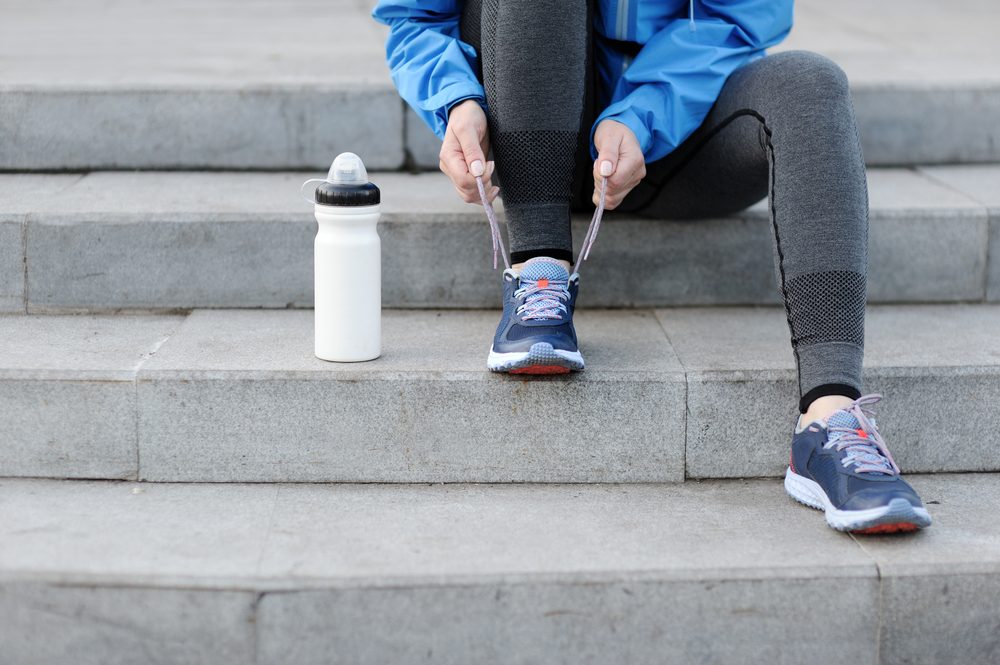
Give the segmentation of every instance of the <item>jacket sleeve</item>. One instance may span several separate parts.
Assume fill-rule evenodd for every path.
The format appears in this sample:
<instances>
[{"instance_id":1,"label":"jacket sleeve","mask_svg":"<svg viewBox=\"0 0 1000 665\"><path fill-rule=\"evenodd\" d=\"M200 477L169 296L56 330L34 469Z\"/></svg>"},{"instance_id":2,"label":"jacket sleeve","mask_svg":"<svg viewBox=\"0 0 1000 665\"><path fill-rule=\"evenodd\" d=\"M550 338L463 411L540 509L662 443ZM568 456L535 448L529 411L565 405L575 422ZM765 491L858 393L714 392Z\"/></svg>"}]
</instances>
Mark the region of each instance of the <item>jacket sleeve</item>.
<instances>
[{"instance_id":1,"label":"jacket sleeve","mask_svg":"<svg viewBox=\"0 0 1000 665\"><path fill-rule=\"evenodd\" d=\"M474 72L477 56L474 48L458 39L461 7L459 0L381 0L371 14L378 21L389 26L386 52L393 82L402 97L440 139L444 137L449 108L460 101L472 98L485 105L485 92Z\"/></svg>"},{"instance_id":2,"label":"jacket sleeve","mask_svg":"<svg viewBox=\"0 0 1000 665\"><path fill-rule=\"evenodd\" d=\"M680 145L704 120L730 74L740 66L763 56L765 49L780 42L790 31L792 23L792 0L698 0L695 4L699 10L691 17L671 20L646 43L619 80L612 94L612 102L598 117L591 130L591 149L593 157L597 157L592 138L598 124L609 117L626 125L635 133L647 163L662 158Z\"/></svg>"}]
</instances>

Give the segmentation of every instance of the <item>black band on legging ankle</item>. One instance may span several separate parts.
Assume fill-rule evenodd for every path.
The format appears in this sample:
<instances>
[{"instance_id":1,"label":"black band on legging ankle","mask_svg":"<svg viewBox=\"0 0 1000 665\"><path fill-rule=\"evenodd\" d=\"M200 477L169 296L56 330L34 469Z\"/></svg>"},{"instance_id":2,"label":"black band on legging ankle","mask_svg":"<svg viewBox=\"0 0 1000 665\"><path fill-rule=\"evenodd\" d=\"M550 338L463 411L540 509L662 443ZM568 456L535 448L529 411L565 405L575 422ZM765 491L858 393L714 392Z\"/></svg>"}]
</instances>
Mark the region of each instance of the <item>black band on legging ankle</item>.
<instances>
[{"instance_id":1,"label":"black band on legging ankle","mask_svg":"<svg viewBox=\"0 0 1000 665\"><path fill-rule=\"evenodd\" d=\"M542 249L517 251L511 253L511 263L514 264L526 262L530 259L538 257L546 257L558 260L564 260L573 265L573 252L569 250L549 248Z\"/></svg>"},{"instance_id":2,"label":"black band on legging ankle","mask_svg":"<svg viewBox=\"0 0 1000 665\"><path fill-rule=\"evenodd\" d=\"M840 395L855 399L861 398L861 392L856 388L850 385L844 384L823 384L812 389L801 397L799 407L801 413L806 413L809 407L813 401L820 397L832 395Z\"/></svg>"}]
</instances>

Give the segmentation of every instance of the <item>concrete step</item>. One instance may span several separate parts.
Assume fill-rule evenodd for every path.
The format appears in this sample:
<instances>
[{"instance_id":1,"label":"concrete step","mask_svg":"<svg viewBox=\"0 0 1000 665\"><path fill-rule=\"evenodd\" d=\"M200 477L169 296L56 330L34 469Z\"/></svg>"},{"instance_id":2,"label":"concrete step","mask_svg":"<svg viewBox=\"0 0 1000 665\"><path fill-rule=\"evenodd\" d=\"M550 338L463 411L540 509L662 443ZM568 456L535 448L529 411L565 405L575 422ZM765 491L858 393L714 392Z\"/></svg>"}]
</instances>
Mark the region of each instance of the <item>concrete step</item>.
<instances>
[{"instance_id":1,"label":"concrete step","mask_svg":"<svg viewBox=\"0 0 1000 665\"><path fill-rule=\"evenodd\" d=\"M312 302L312 243L316 228L310 205L298 197L299 186L311 173L278 173L101 172L85 174L0 175L0 311L54 312L209 307L310 307ZM871 237L869 297L872 302L1000 301L1000 198L1000 165L870 170ZM610 214L584 272L581 307L779 303L772 235L765 201L737 216L713 220L663 221ZM462 203L443 174L374 174L383 192L383 301L387 307L496 307L500 301L499 275L492 272L488 229L482 207ZM581 239L589 218L575 223L575 238Z\"/></svg>"},{"instance_id":2,"label":"concrete step","mask_svg":"<svg viewBox=\"0 0 1000 665\"><path fill-rule=\"evenodd\" d=\"M930 529L912 536L853 538L827 528L821 514L791 501L777 480L700 482L681 485L579 486L185 485L0 479L0 634L5 664L102 665L147 661L146 653L165 664L319 663L361 665L423 662L441 665L477 663L677 663L930 665L936 663L992 664L998 661L996 596L1000 591L1000 517L992 507L1000 500L1000 477L980 474L912 477L936 521Z\"/></svg>"},{"instance_id":3,"label":"concrete step","mask_svg":"<svg viewBox=\"0 0 1000 665\"><path fill-rule=\"evenodd\" d=\"M0 476L24 476L228 482L660 482L697 478L779 476L784 472L799 395L783 309L714 307L649 310L581 310L576 321L588 369L572 376L525 380L486 372L485 359L499 314L493 311L386 311L382 358L366 364L325 363L312 357L312 312L297 310L197 310L188 316L0 316L0 401L4 434L0 439ZM878 414L880 427L902 468L908 472L1000 471L1000 451L990 436L1000 425L1000 305L871 306L867 324L866 390L887 396Z\"/></svg>"},{"instance_id":4,"label":"concrete step","mask_svg":"<svg viewBox=\"0 0 1000 665\"><path fill-rule=\"evenodd\" d=\"M347 149L359 152L373 168L437 167L438 140L400 101L390 81L384 54L385 30L368 16L373 2L290 0L280 3L251 3L222 0L157 5L136 0L56 2L59 20L52 21L52 5L23 0L7 0L0 33L0 170L175 169L266 169L326 168L334 155ZM1000 151L1000 55L992 46L1000 9L990 0L966 0L949 4L887 0L874 10L863 0L829 3L818 0L796 2L796 27L780 49L803 48L825 53L843 66L851 80L866 159L874 165L999 161Z\"/></svg>"}]
</instances>

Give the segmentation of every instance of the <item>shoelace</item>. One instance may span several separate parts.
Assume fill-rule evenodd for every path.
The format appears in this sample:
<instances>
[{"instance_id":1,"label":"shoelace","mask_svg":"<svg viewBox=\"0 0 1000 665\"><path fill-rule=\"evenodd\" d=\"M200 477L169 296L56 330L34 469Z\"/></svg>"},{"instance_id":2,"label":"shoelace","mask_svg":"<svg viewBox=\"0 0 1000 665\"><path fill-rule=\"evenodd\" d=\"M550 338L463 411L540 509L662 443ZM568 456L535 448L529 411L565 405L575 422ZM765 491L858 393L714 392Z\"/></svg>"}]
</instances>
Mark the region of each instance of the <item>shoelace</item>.
<instances>
[{"instance_id":1,"label":"shoelace","mask_svg":"<svg viewBox=\"0 0 1000 665\"><path fill-rule=\"evenodd\" d=\"M545 286L541 286L538 280L524 279L520 288L515 291L515 298L525 297L524 303L517 308L516 312L523 320L536 319L562 319L561 313L569 313L564 301L569 301L568 281L559 280L545 280Z\"/></svg>"},{"instance_id":2,"label":"shoelace","mask_svg":"<svg viewBox=\"0 0 1000 665\"><path fill-rule=\"evenodd\" d=\"M497 256L498 252L502 254L505 268L510 269L511 265L503 242L495 212L487 196L481 176L475 176L479 194L489 222L493 249L493 270L498 269ZM594 243L600 226L604 211L606 194L607 178L602 176L598 205L593 215L581 247L578 265L587 259Z\"/></svg>"},{"instance_id":3,"label":"shoelace","mask_svg":"<svg viewBox=\"0 0 1000 665\"><path fill-rule=\"evenodd\" d=\"M859 428L836 426L828 426L830 437L824 448L836 447L837 452L847 449L847 453L842 462L845 467L855 465L855 471L879 473L890 475L898 475L900 471L875 425L873 412L863 407L867 405L873 405L882 399L882 394L868 394L860 397L844 410L854 416L860 424Z\"/></svg>"}]
</instances>

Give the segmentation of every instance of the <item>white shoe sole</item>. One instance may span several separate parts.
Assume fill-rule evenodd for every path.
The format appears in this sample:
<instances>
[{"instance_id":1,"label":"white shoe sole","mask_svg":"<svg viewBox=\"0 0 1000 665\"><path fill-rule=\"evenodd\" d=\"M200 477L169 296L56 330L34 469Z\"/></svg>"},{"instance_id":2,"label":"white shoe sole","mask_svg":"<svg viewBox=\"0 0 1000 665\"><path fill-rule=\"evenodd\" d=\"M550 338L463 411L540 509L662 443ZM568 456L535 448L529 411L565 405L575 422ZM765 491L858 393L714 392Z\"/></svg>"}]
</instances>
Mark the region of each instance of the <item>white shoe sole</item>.
<instances>
[{"instance_id":1,"label":"white shoe sole","mask_svg":"<svg viewBox=\"0 0 1000 665\"><path fill-rule=\"evenodd\" d=\"M798 474L788 468L785 475L784 486L790 496L804 505L824 511L827 523L833 528L842 531L860 531L885 526L910 524L917 528L929 527L932 519L926 509L914 506L902 498L893 499L888 505L864 510L840 510L833 506L823 488L814 481Z\"/></svg>"},{"instance_id":2,"label":"white shoe sole","mask_svg":"<svg viewBox=\"0 0 1000 665\"><path fill-rule=\"evenodd\" d=\"M524 370L527 374L532 367L545 368L562 368L568 371L576 371L584 369L585 365L582 354L578 351L569 351L553 348L550 343L541 342L533 345L529 351L500 353L494 351L491 346L487 362L488 370L495 372L507 372Z\"/></svg>"}]
</instances>

